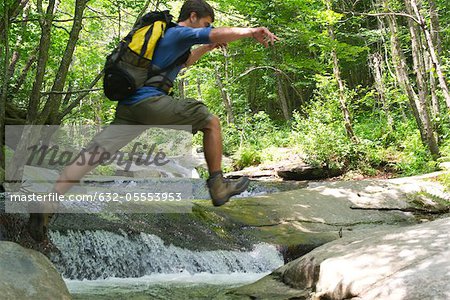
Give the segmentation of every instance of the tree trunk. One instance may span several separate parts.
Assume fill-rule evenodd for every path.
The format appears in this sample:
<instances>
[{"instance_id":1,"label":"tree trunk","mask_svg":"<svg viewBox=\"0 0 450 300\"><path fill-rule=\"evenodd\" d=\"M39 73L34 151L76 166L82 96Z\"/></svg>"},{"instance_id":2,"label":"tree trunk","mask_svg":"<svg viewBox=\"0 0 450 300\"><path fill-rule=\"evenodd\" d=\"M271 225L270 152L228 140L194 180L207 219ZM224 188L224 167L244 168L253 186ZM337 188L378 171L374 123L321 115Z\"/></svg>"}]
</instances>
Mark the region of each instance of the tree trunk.
<instances>
[{"instance_id":1,"label":"tree trunk","mask_svg":"<svg viewBox=\"0 0 450 300\"><path fill-rule=\"evenodd\" d=\"M421 38L420 31L414 21L408 18L407 22L408 22L411 39L413 63L414 70L417 79L416 83L418 92L418 96L416 105L425 131L427 142L433 155L439 155L439 151L436 138L436 135L434 131L435 126L433 124L428 108L428 87L426 70L423 50L424 46ZM410 0L405 0L405 5L408 13L412 15L412 8L410 5Z\"/></svg>"},{"instance_id":2,"label":"tree trunk","mask_svg":"<svg viewBox=\"0 0 450 300\"><path fill-rule=\"evenodd\" d=\"M282 111L284 117L286 121L290 120L291 114L290 116L290 111L285 92L283 85L283 82L280 74L278 73L276 73L276 77L278 90L278 97Z\"/></svg>"},{"instance_id":3,"label":"tree trunk","mask_svg":"<svg viewBox=\"0 0 450 300\"><path fill-rule=\"evenodd\" d=\"M432 38L434 44L436 45L436 49L439 56L442 54L442 44L439 32L440 32L440 27L438 14L436 5L434 0L428 0L428 1L430 8L430 31Z\"/></svg>"},{"instance_id":4,"label":"tree trunk","mask_svg":"<svg viewBox=\"0 0 450 300\"><path fill-rule=\"evenodd\" d=\"M0 179L3 185L4 180L5 162L5 144L4 137L5 131L6 101L8 90L8 74L9 70L8 66L9 54L9 35L8 37L9 29L9 22L7 14L5 13L3 18L0 23L3 24L3 36L2 36L4 43L4 54L3 77L4 77L2 87L0 98L0 170ZM5 9L6 12L6 3L4 3Z\"/></svg>"},{"instance_id":5,"label":"tree trunk","mask_svg":"<svg viewBox=\"0 0 450 300\"><path fill-rule=\"evenodd\" d=\"M15 95L21 88L26 79L27 75L35 61L36 61L37 57L35 53L33 53L30 57L22 70L20 75L17 81L16 81L14 89L11 92L12 95Z\"/></svg>"},{"instance_id":6,"label":"tree trunk","mask_svg":"<svg viewBox=\"0 0 450 300\"><path fill-rule=\"evenodd\" d=\"M405 57L401 48L398 36L397 22L394 16L391 15L386 17L391 31L391 46L392 58L396 74L396 77L400 85L408 97L410 105L418 127L423 144L426 145L434 157L439 157L439 150L436 142L434 138L428 139L427 131L423 123L416 103L420 103L418 97L412 87L412 85L408 77L408 71ZM387 0L383 0L383 4L385 8L388 8Z\"/></svg>"},{"instance_id":7,"label":"tree trunk","mask_svg":"<svg viewBox=\"0 0 450 300\"><path fill-rule=\"evenodd\" d=\"M203 97L201 87L201 82L199 77L197 77L196 82L197 89L198 99L199 101L203 101Z\"/></svg>"},{"instance_id":8,"label":"tree trunk","mask_svg":"<svg viewBox=\"0 0 450 300\"><path fill-rule=\"evenodd\" d=\"M434 119L435 119L439 118L440 114L440 105L438 97L436 92L437 88L437 85L434 71L431 67L432 63L431 57L429 57L428 61L429 61L428 65L429 74L430 86L431 98L432 106L431 104Z\"/></svg>"},{"instance_id":9,"label":"tree trunk","mask_svg":"<svg viewBox=\"0 0 450 300\"><path fill-rule=\"evenodd\" d=\"M183 77L183 76L185 73L185 69L183 69L179 74L177 80L177 84L179 92L179 97L182 99L186 98L185 95L185 81Z\"/></svg>"},{"instance_id":10,"label":"tree trunk","mask_svg":"<svg viewBox=\"0 0 450 300\"><path fill-rule=\"evenodd\" d=\"M442 67L440 61L440 59L437 52L436 52L432 37L427 27L426 21L421 14L419 10L417 5L416 0L410 0L411 6L416 16L420 23L421 28L424 33L425 37L431 57L434 66L438 77L440 86L447 105L448 109L450 109L450 94Z\"/></svg>"},{"instance_id":11,"label":"tree trunk","mask_svg":"<svg viewBox=\"0 0 450 300\"><path fill-rule=\"evenodd\" d=\"M339 62L334 44L331 51L333 62L333 70L335 79L338 85L339 93L339 100L344 120L344 125L348 138L354 142L354 143L358 143L359 141L353 130L353 127L351 121L350 113L346 104L345 87L340 74ZM335 38L333 26L329 24L328 29L328 34L333 44L337 40ZM331 3L327 0L327 6L330 11L331 9Z\"/></svg>"},{"instance_id":12,"label":"tree trunk","mask_svg":"<svg viewBox=\"0 0 450 300\"><path fill-rule=\"evenodd\" d=\"M226 110L227 116L227 124L235 123L234 122L234 118L232 108L231 100L228 93L225 88L223 81L220 75L218 67L216 65L215 72L216 82L219 88L222 98Z\"/></svg>"},{"instance_id":13,"label":"tree trunk","mask_svg":"<svg viewBox=\"0 0 450 300\"><path fill-rule=\"evenodd\" d=\"M41 91L44 79L49 53L51 34L51 26L54 15L55 5L55 0L50 0L47 9L46 13L41 15L42 20L40 21L41 29L41 37L39 45L38 63L36 69L36 74L31 93L28 105L28 109L27 124L35 124L37 121L38 113L38 109L40 101L41 95ZM38 1L38 9L42 14L42 1Z\"/></svg>"},{"instance_id":14,"label":"tree trunk","mask_svg":"<svg viewBox=\"0 0 450 300\"><path fill-rule=\"evenodd\" d=\"M38 64L37 66L36 75L28 105L26 124L33 125L37 123L37 112L39 104L46 66L48 61L51 32L51 24L54 16L55 4L55 0L50 0L45 15L43 12L41 0L39 0L36 5L41 16L40 24L42 31L39 46ZM7 172L6 174L9 180L21 180L25 163L27 159L27 151L26 150L30 145L35 144L40 134L39 129L35 126L29 126L24 128L22 135L11 160L7 166L6 165ZM9 186L14 190L16 190L20 187L20 183L16 183Z\"/></svg>"},{"instance_id":15,"label":"tree trunk","mask_svg":"<svg viewBox=\"0 0 450 300\"><path fill-rule=\"evenodd\" d=\"M375 82L375 88L378 94L381 105L384 112L386 116L389 129L392 130L394 122L393 118L389 110L389 105L385 95L385 88L383 78L383 57L380 53L376 53L372 55L371 54L370 58L370 64L372 69Z\"/></svg>"},{"instance_id":16,"label":"tree trunk","mask_svg":"<svg viewBox=\"0 0 450 300\"><path fill-rule=\"evenodd\" d=\"M20 12L27 4L30 0L14 0L13 5L12 3L11 7L7 7L7 2L8 1L4 0L4 16L8 22L8 23L16 17ZM0 36L3 35L4 31L8 30L6 24L2 19L2 22L0 22Z\"/></svg>"},{"instance_id":17,"label":"tree trunk","mask_svg":"<svg viewBox=\"0 0 450 300\"><path fill-rule=\"evenodd\" d=\"M67 76L77 42L79 38L79 34L82 28L83 16L88 0L76 0L75 8L75 12L73 24L67 44L56 76L51 91L63 91L66 82ZM62 121L58 120L59 114L59 110L61 105L63 94L51 94L46 103L39 119L44 124L53 124L57 125Z\"/></svg>"}]
</instances>

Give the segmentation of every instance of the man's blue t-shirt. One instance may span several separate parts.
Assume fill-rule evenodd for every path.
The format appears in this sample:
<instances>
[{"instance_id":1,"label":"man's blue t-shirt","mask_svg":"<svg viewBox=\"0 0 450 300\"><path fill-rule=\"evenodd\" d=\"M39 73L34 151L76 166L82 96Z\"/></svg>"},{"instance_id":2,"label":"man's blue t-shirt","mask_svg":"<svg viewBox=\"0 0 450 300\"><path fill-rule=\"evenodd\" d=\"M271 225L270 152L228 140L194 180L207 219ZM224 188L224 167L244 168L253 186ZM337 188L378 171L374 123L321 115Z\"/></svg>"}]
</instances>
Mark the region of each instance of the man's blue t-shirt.
<instances>
[{"instance_id":1,"label":"man's blue t-shirt","mask_svg":"<svg viewBox=\"0 0 450 300\"><path fill-rule=\"evenodd\" d=\"M194 28L181 26L177 26L168 29L160 40L154 54L153 64L161 68L164 68L174 62L178 58L188 51L193 45L200 44L209 44L210 42L209 35L212 27L200 28ZM150 97L165 95L165 92L155 87L145 86L138 89L135 94L119 102L119 104L131 105ZM182 66L177 66L168 72L168 77L172 80L174 80L182 68Z\"/></svg>"}]
</instances>

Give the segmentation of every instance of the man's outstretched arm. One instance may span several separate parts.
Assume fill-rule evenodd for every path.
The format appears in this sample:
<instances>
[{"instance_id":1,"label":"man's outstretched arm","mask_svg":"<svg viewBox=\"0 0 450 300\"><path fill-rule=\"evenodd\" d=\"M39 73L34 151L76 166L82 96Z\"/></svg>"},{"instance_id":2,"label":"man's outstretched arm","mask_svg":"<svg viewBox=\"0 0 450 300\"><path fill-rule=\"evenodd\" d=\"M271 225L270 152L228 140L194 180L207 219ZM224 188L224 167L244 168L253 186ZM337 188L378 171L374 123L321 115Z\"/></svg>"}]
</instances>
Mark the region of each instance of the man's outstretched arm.
<instances>
[{"instance_id":1,"label":"man's outstretched arm","mask_svg":"<svg viewBox=\"0 0 450 300\"><path fill-rule=\"evenodd\" d=\"M224 27L222 28L216 28L212 29L209 36L211 43L227 43L231 42L248 37L253 38L266 47L273 45L275 41L280 40L277 36L264 27L252 28L244 28L236 27L228 28Z\"/></svg>"},{"instance_id":2,"label":"man's outstretched arm","mask_svg":"<svg viewBox=\"0 0 450 300\"><path fill-rule=\"evenodd\" d=\"M209 36L211 44L201 46L193 50L190 56L186 62L184 66L188 67L192 65L197 61L205 54L210 51L216 48L222 47L226 47L227 43L248 37L253 38L266 47L274 44L274 42L279 40L279 38L264 27L254 28L244 28L236 27L228 28L224 27L222 28L216 28L212 29Z\"/></svg>"}]
</instances>

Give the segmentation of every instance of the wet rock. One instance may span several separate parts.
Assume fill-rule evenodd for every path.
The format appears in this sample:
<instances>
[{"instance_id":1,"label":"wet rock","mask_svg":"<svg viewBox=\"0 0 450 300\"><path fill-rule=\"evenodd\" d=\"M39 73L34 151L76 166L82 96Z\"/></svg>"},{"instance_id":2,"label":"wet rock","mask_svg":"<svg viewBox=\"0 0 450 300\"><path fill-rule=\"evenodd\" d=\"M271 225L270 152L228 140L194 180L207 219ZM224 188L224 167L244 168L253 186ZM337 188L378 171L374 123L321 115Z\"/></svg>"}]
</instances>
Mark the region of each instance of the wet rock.
<instances>
[{"instance_id":1,"label":"wet rock","mask_svg":"<svg viewBox=\"0 0 450 300\"><path fill-rule=\"evenodd\" d=\"M12 242L0 242L0 287L2 299L72 299L61 276L49 260L42 254L38 252L24 248Z\"/></svg>"},{"instance_id":2,"label":"wet rock","mask_svg":"<svg viewBox=\"0 0 450 300\"><path fill-rule=\"evenodd\" d=\"M276 178L286 180L294 180L298 181L323 179L338 176L343 174L343 170L335 169L330 169L326 167L317 167L309 165L301 159L290 160L285 160L274 163L245 168L239 171L228 173L227 172L226 177L235 178L246 176L250 178L258 179L269 178L274 179Z\"/></svg>"},{"instance_id":3,"label":"wet rock","mask_svg":"<svg viewBox=\"0 0 450 300\"><path fill-rule=\"evenodd\" d=\"M293 162L282 166L277 169L276 170L278 176L286 180L314 180L335 177L343 174L343 170L337 169L331 169L327 167L316 167L306 164L301 161Z\"/></svg>"}]
</instances>

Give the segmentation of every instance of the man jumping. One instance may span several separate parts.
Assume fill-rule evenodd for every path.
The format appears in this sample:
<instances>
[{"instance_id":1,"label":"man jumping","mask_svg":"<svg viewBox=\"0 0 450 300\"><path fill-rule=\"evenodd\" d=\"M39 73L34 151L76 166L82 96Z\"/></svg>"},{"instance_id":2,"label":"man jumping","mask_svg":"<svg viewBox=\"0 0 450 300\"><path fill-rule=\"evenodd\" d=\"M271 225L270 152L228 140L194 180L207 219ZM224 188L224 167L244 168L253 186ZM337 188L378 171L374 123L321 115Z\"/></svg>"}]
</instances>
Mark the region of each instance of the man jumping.
<instances>
[{"instance_id":1,"label":"man jumping","mask_svg":"<svg viewBox=\"0 0 450 300\"><path fill-rule=\"evenodd\" d=\"M200 59L203 55L214 49L243 38L252 38L266 47L273 44L278 38L266 28L242 28L238 27L226 28L212 28L211 24L214 20L214 11L210 5L203 0L187 0L182 6L178 20L178 26L168 28L155 50L153 64L163 70L172 65L190 50L193 45L202 45L191 51L189 56L183 65L177 65L147 81L145 86L138 89L134 95L119 102L116 108L115 117L111 125L191 125L193 134L199 131L203 131L203 147L209 173L207 184L213 205L220 206L228 202L230 197L241 193L246 190L249 184L249 179L245 177L235 180L228 180L223 177L221 164L222 154L222 140L220 122L218 117L211 114L205 104L199 101L191 99L178 100L168 95L168 91L181 69L190 66ZM63 170L53 189L55 193L64 194L86 174L97 166L76 161ZM122 135L108 127L94 138L90 145L96 145L101 147L102 151L113 153L123 147L136 137L124 131ZM44 214L30 213L29 229L31 236L37 241L45 240L48 221L50 214ZM94 154L100 157L102 152Z\"/></svg>"}]
</instances>

